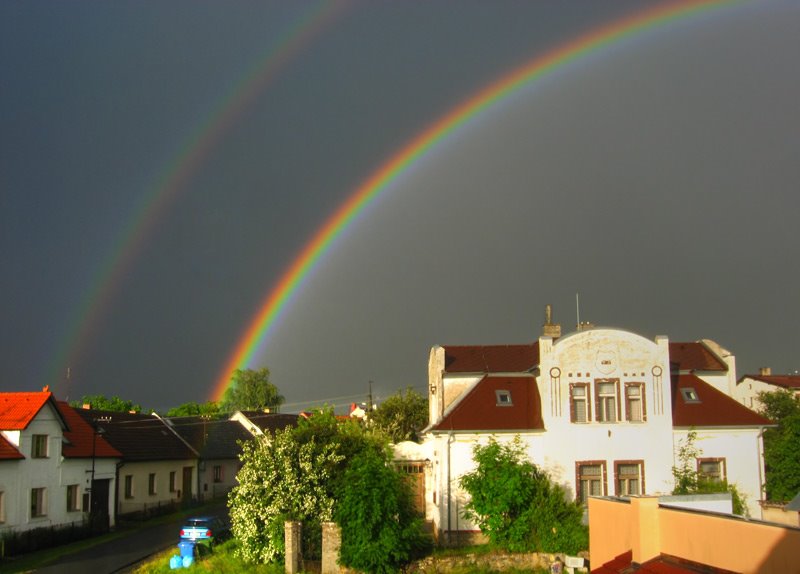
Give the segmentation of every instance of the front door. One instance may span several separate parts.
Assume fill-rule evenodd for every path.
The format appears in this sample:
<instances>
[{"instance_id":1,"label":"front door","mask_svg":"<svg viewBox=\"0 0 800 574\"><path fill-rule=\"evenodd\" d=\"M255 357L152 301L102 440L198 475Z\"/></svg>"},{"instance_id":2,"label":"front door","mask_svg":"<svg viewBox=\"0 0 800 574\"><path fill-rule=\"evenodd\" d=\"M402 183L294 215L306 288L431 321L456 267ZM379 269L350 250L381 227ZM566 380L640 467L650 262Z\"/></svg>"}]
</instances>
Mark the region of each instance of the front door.
<instances>
[{"instance_id":1,"label":"front door","mask_svg":"<svg viewBox=\"0 0 800 574\"><path fill-rule=\"evenodd\" d=\"M109 531L109 501L110 479L97 479L92 481L91 490L91 506L90 510L91 528L94 533Z\"/></svg>"},{"instance_id":2,"label":"front door","mask_svg":"<svg viewBox=\"0 0 800 574\"><path fill-rule=\"evenodd\" d=\"M187 467L183 467L182 484L182 502L187 503L191 502L192 498L192 485L193 467L189 466Z\"/></svg>"}]
</instances>

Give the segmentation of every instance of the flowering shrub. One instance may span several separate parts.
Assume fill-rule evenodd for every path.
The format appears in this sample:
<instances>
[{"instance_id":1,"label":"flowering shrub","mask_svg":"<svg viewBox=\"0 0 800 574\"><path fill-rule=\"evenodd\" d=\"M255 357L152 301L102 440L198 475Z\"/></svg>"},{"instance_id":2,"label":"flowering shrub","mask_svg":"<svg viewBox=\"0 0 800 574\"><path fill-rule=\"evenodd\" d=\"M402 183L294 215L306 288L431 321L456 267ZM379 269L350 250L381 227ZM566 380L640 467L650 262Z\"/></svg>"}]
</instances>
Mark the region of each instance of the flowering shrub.
<instances>
[{"instance_id":1,"label":"flowering shrub","mask_svg":"<svg viewBox=\"0 0 800 574\"><path fill-rule=\"evenodd\" d=\"M228 500L233 533L240 543L237 554L248 562L276 562L284 556L284 520L308 521L326 521L332 518L334 502L330 487L334 471L345 457L337 452L337 446L334 442L318 443L313 437L304 442L299 441L292 429L276 432L274 436L263 436L244 443L241 458L243 465L237 476L238 484L231 492Z\"/></svg>"}]
</instances>

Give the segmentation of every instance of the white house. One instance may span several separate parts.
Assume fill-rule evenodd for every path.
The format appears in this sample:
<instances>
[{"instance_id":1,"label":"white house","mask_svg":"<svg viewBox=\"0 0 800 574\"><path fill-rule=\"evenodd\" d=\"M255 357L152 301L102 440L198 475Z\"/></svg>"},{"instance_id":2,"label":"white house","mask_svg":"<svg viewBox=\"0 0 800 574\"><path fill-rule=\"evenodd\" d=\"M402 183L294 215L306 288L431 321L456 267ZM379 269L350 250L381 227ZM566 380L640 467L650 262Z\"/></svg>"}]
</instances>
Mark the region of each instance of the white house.
<instances>
[{"instance_id":1,"label":"white house","mask_svg":"<svg viewBox=\"0 0 800 574\"><path fill-rule=\"evenodd\" d=\"M480 346L434 346L429 357L429 422L421 446L399 445L395 455L412 472L424 476L424 511L436 531L444 536L476 529L461 516L466 494L460 490L458 478L473 468L472 450L475 443L486 443L491 436L501 442L521 437L528 456L580 502L593 495L663 494L672 491L676 449L692 427L698 432L698 470L711 478L734 482L747 497L751 514L759 518L762 478L761 431L770 422L742 406L721 391L735 381L735 358L710 341L670 344L665 336L650 340L620 329L589 328L561 337L560 328L547 322L544 335L531 344Z\"/></svg>"},{"instance_id":2,"label":"white house","mask_svg":"<svg viewBox=\"0 0 800 574\"><path fill-rule=\"evenodd\" d=\"M95 436L92 428L77 417L66 403L58 403L49 391L37 392L0 393L0 534L10 530L19 532L37 528L66 526L88 520L90 507L108 527L114 494L99 487L95 489L105 492L105 497L97 495L92 506L90 497L93 487L107 480L113 480L115 465L120 455L101 437ZM95 483L91 482L93 463Z\"/></svg>"},{"instance_id":3,"label":"white house","mask_svg":"<svg viewBox=\"0 0 800 574\"><path fill-rule=\"evenodd\" d=\"M754 410L758 410L763 406L757 397L760 392L773 392L779 390L788 390L800 396L800 375L796 374L786 375L773 375L769 367L763 367L757 375L752 374L741 377L737 382L733 392L733 396L744 405Z\"/></svg>"}]
</instances>

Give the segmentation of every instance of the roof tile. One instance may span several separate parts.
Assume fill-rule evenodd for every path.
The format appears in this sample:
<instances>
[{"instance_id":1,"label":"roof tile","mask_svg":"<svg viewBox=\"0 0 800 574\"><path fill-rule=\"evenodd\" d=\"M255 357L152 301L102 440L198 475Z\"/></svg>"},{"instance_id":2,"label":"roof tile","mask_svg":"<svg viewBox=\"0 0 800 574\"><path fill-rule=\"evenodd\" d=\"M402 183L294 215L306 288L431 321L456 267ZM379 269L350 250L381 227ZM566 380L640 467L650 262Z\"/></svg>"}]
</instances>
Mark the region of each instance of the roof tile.
<instances>
[{"instance_id":1,"label":"roof tile","mask_svg":"<svg viewBox=\"0 0 800 574\"><path fill-rule=\"evenodd\" d=\"M669 351L670 363L680 371L728 371L727 365L716 356L707 346L700 342L669 342Z\"/></svg>"},{"instance_id":2,"label":"roof tile","mask_svg":"<svg viewBox=\"0 0 800 574\"><path fill-rule=\"evenodd\" d=\"M14 445L7 440L1 433L0 436L0 460L16 460L25 458Z\"/></svg>"},{"instance_id":3,"label":"roof tile","mask_svg":"<svg viewBox=\"0 0 800 574\"><path fill-rule=\"evenodd\" d=\"M453 407L433 429L441 431L454 430L544 430L544 425L541 413L541 400L535 378L531 376L517 377L500 377L486 376ZM499 405L497 399L497 391L509 391L511 401L511 405Z\"/></svg>"},{"instance_id":4,"label":"roof tile","mask_svg":"<svg viewBox=\"0 0 800 574\"><path fill-rule=\"evenodd\" d=\"M771 421L744 406L729 396L723 393L693 374L684 374L672 376L672 409L673 425L677 427L708 427L731 426L764 426L773 425ZM694 389L699 400L688 403L680 389Z\"/></svg>"},{"instance_id":5,"label":"roof tile","mask_svg":"<svg viewBox=\"0 0 800 574\"><path fill-rule=\"evenodd\" d=\"M122 458L121 453L109 444L101 433L95 434L92 425L81 417L76 410L67 403L62 401L57 401L57 407L69 426L69 430L64 432L65 442L62 453L66 458L88 458L92 457L103 458Z\"/></svg>"},{"instance_id":6,"label":"roof tile","mask_svg":"<svg viewBox=\"0 0 800 574\"><path fill-rule=\"evenodd\" d=\"M467 346L445 346L445 371L449 373L467 372L492 373L528 372L539 365L539 351L538 342L528 344L507 345Z\"/></svg>"},{"instance_id":7,"label":"roof tile","mask_svg":"<svg viewBox=\"0 0 800 574\"><path fill-rule=\"evenodd\" d=\"M22 430L26 428L31 421L48 401L52 399L52 393L47 391L41 392L20 392L0 393L0 429L7 430Z\"/></svg>"}]
</instances>

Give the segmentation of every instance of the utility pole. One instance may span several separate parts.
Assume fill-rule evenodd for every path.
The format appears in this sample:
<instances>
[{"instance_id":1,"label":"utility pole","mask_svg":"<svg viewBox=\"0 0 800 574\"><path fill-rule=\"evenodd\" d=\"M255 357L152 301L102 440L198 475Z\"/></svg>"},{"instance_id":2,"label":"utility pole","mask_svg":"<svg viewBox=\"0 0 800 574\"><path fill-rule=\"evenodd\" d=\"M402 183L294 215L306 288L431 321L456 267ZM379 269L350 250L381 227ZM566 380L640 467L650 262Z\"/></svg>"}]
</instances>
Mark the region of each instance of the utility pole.
<instances>
[{"instance_id":1,"label":"utility pole","mask_svg":"<svg viewBox=\"0 0 800 574\"><path fill-rule=\"evenodd\" d=\"M369 384L368 405L368 411L371 412L374 408L372 389L373 380L369 380Z\"/></svg>"}]
</instances>

